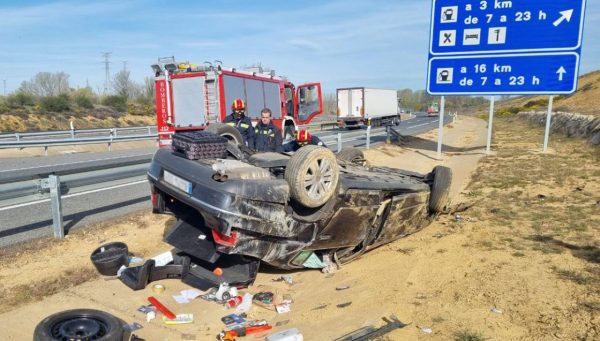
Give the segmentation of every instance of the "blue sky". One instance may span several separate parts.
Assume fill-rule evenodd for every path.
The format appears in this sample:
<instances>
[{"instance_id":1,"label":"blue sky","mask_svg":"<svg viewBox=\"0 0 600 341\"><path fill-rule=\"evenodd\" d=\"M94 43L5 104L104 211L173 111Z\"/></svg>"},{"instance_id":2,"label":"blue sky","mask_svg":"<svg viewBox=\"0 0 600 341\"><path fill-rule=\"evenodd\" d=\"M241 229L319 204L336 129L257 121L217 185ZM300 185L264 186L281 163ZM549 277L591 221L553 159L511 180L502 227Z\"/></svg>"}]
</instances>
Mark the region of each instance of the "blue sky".
<instances>
[{"instance_id":1,"label":"blue sky","mask_svg":"<svg viewBox=\"0 0 600 341\"><path fill-rule=\"evenodd\" d=\"M140 82L152 73L150 67L160 56L170 56L200 64L205 61L222 60L225 66L238 66L259 63L272 68L296 84L320 80L326 92L333 92L337 87L360 86L424 89L425 85L431 0L414 0L252 1L234 0L214 1L51 1L3 0L0 6L0 61L0 80L6 79L8 92L18 88L21 82L42 71L55 72L63 71L69 74L72 87L85 86L87 81L96 90L103 88L104 74L101 52L112 52L111 74L121 69L125 60L134 80ZM580 74L600 69L600 1L588 0Z\"/></svg>"}]
</instances>

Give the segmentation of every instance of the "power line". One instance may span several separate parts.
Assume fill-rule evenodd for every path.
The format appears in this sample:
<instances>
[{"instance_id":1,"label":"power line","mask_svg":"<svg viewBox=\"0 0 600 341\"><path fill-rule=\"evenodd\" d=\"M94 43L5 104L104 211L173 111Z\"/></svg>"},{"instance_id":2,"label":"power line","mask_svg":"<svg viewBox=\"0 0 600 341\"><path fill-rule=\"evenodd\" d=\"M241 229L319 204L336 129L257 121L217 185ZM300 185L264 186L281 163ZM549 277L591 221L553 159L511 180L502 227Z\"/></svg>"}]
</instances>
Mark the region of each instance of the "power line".
<instances>
[{"instance_id":1,"label":"power line","mask_svg":"<svg viewBox=\"0 0 600 341\"><path fill-rule=\"evenodd\" d=\"M108 91L110 78L110 63L109 59L112 53L110 52L103 52L102 55L104 59L105 69L105 82L104 91L105 95Z\"/></svg>"}]
</instances>

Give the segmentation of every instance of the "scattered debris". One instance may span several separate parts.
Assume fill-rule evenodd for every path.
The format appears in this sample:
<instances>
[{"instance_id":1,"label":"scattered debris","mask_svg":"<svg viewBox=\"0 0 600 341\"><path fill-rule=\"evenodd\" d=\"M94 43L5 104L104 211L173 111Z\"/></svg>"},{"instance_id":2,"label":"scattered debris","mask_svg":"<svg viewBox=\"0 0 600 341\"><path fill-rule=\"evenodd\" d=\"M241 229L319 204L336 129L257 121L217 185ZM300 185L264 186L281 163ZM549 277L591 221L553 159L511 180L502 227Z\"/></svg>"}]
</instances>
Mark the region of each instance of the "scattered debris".
<instances>
[{"instance_id":1,"label":"scattered debris","mask_svg":"<svg viewBox=\"0 0 600 341\"><path fill-rule=\"evenodd\" d=\"M293 341L297 340L299 341L303 340L303 336L302 335L297 328L292 328L287 330L286 330L273 334L270 335L265 338L265 341Z\"/></svg>"},{"instance_id":2,"label":"scattered debris","mask_svg":"<svg viewBox=\"0 0 600 341\"><path fill-rule=\"evenodd\" d=\"M238 305L236 309L236 313L240 314L245 313L251 310L252 306L253 299L253 295L249 293L247 293L242 297L242 302Z\"/></svg>"},{"instance_id":3,"label":"scattered debris","mask_svg":"<svg viewBox=\"0 0 600 341\"><path fill-rule=\"evenodd\" d=\"M374 326L367 326L359 329L334 340L335 341L363 341L372 340L380 337L394 330L406 327L408 325L398 320L396 316L391 316L390 319L384 317L383 319L386 323L385 325L379 328L375 328Z\"/></svg>"},{"instance_id":4,"label":"scattered debris","mask_svg":"<svg viewBox=\"0 0 600 341\"><path fill-rule=\"evenodd\" d=\"M503 312L502 310L495 307L494 306L491 310L491 312L498 314L502 314Z\"/></svg>"},{"instance_id":5,"label":"scattered debris","mask_svg":"<svg viewBox=\"0 0 600 341\"><path fill-rule=\"evenodd\" d=\"M169 319L175 319L176 317L177 316L153 296L151 296L147 298L149 302L156 307L157 311L161 312L166 317Z\"/></svg>"},{"instance_id":6,"label":"scattered debris","mask_svg":"<svg viewBox=\"0 0 600 341\"><path fill-rule=\"evenodd\" d=\"M194 319L193 314L179 314L173 319L169 319L165 316L164 315L162 319L164 323L168 325L185 324L193 323Z\"/></svg>"},{"instance_id":7,"label":"scattered debris","mask_svg":"<svg viewBox=\"0 0 600 341\"><path fill-rule=\"evenodd\" d=\"M349 306L353 303L350 301L342 303L335 305L339 308L344 308Z\"/></svg>"},{"instance_id":8,"label":"scattered debris","mask_svg":"<svg viewBox=\"0 0 600 341\"><path fill-rule=\"evenodd\" d=\"M419 327L420 331L426 334L432 334L433 332L432 328L428 327Z\"/></svg>"},{"instance_id":9,"label":"scattered debris","mask_svg":"<svg viewBox=\"0 0 600 341\"><path fill-rule=\"evenodd\" d=\"M542 201L546 199L546 195L542 194L538 194L537 197L538 200Z\"/></svg>"},{"instance_id":10,"label":"scattered debris","mask_svg":"<svg viewBox=\"0 0 600 341\"><path fill-rule=\"evenodd\" d=\"M221 332L217 335L217 339L221 341L234 341L235 337L258 333L264 331L272 330L272 326L267 325L265 326L260 326L244 327L244 326L230 330Z\"/></svg>"},{"instance_id":11,"label":"scattered debris","mask_svg":"<svg viewBox=\"0 0 600 341\"><path fill-rule=\"evenodd\" d=\"M325 308L329 305L328 304L325 304L318 306L312 309L313 310L320 310Z\"/></svg>"},{"instance_id":12,"label":"scattered debris","mask_svg":"<svg viewBox=\"0 0 600 341\"><path fill-rule=\"evenodd\" d=\"M276 322L275 326L277 327L281 326L286 325L288 324L290 320L284 320Z\"/></svg>"},{"instance_id":13,"label":"scattered debris","mask_svg":"<svg viewBox=\"0 0 600 341\"><path fill-rule=\"evenodd\" d=\"M222 283L221 283L217 291L214 295L217 300L222 301L226 301L233 297L237 296L238 292L236 287L230 287L228 283L224 282Z\"/></svg>"},{"instance_id":14,"label":"scattered debris","mask_svg":"<svg viewBox=\"0 0 600 341\"><path fill-rule=\"evenodd\" d=\"M231 314L221 318L221 320L226 326L239 325L246 323L245 316L246 318L245 314L235 314Z\"/></svg>"},{"instance_id":15,"label":"scattered debris","mask_svg":"<svg viewBox=\"0 0 600 341\"><path fill-rule=\"evenodd\" d=\"M463 221L463 217L461 215L457 214L454 216L454 220L457 222L461 222Z\"/></svg>"},{"instance_id":16,"label":"scattered debris","mask_svg":"<svg viewBox=\"0 0 600 341\"><path fill-rule=\"evenodd\" d=\"M227 300L225 304L227 308L232 308L236 307L240 304L241 304L243 299L242 296L238 295Z\"/></svg>"},{"instance_id":17,"label":"scattered debris","mask_svg":"<svg viewBox=\"0 0 600 341\"><path fill-rule=\"evenodd\" d=\"M344 286L339 286L335 288L335 290L340 291L345 290L350 288L350 286L348 285L342 285Z\"/></svg>"},{"instance_id":18,"label":"scattered debris","mask_svg":"<svg viewBox=\"0 0 600 341\"><path fill-rule=\"evenodd\" d=\"M143 264L145 262L144 258L139 257L135 256L129 256L129 264L130 266L136 264Z\"/></svg>"},{"instance_id":19,"label":"scattered debris","mask_svg":"<svg viewBox=\"0 0 600 341\"><path fill-rule=\"evenodd\" d=\"M166 287L160 284L155 284L154 286L153 284L152 290L154 293L159 294L163 293L165 291Z\"/></svg>"},{"instance_id":20,"label":"scattered debris","mask_svg":"<svg viewBox=\"0 0 600 341\"><path fill-rule=\"evenodd\" d=\"M136 309L144 314L147 314L149 312L154 312L156 311L156 307L152 305L143 305Z\"/></svg>"},{"instance_id":21,"label":"scattered debris","mask_svg":"<svg viewBox=\"0 0 600 341\"><path fill-rule=\"evenodd\" d=\"M146 313L146 322L148 322L148 323L156 318L156 314L155 311L150 311Z\"/></svg>"},{"instance_id":22,"label":"scattered debris","mask_svg":"<svg viewBox=\"0 0 600 341\"><path fill-rule=\"evenodd\" d=\"M126 331L131 332L132 332L136 330L142 329L143 327L140 323L136 322L133 322L133 323L123 326Z\"/></svg>"},{"instance_id":23,"label":"scattered debris","mask_svg":"<svg viewBox=\"0 0 600 341\"><path fill-rule=\"evenodd\" d=\"M253 296L253 300L256 301L260 302L264 304L272 304L274 295L272 292L259 292Z\"/></svg>"},{"instance_id":24,"label":"scattered debris","mask_svg":"<svg viewBox=\"0 0 600 341\"><path fill-rule=\"evenodd\" d=\"M141 338L135 334L132 334L129 340L130 341L145 341L145 339Z\"/></svg>"},{"instance_id":25,"label":"scattered debris","mask_svg":"<svg viewBox=\"0 0 600 341\"><path fill-rule=\"evenodd\" d=\"M278 282L285 282L290 285L294 284L293 283L293 277L291 276L282 276L276 279L274 279L271 281Z\"/></svg>"}]
</instances>

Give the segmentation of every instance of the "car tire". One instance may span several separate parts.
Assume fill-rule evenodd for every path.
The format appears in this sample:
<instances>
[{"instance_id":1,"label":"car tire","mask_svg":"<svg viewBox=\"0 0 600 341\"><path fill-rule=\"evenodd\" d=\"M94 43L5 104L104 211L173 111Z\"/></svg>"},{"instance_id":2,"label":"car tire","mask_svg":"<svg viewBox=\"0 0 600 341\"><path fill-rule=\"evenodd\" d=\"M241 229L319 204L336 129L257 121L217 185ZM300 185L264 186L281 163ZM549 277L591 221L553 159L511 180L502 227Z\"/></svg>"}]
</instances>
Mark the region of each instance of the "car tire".
<instances>
[{"instance_id":1,"label":"car tire","mask_svg":"<svg viewBox=\"0 0 600 341\"><path fill-rule=\"evenodd\" d=\"M439 213L443 212L449 200L449 193L452 180L452 171L450 168L443 166L436 166L431 173L433 177L433 181L429 203L429 209L431 213Z\"/></svg>"},{"instance_id":2,"label":"car tire","mask_svg":"<svg viewBox=\"0 0 600 341\"><path fill-rule=\"evenodd\" d=\"M35 327L33 341L81 340L112 341L119 341L123 340L124 331L122 322L114 316L108 313L102 311L90 309L74 309L60 312L47 317Z\"/></svg>"},{"instance_id":3,"label":"car tire","mask_svg":"<svg viewBox=\"0 0 600 341\"><path fill-rule=\"evenodd\" d=\"M290 192L291 198L300 204L306 207L313 208L324 205L334 194L336 190L339 178L338 164L335 156L331 150L323 147L311 145L308 145L301 148L293 154L288 163L286 168L284 177L290 187Z\"/></svg>"},{"instance_id":4,"label":"car tire","mask_svg":"<svg viewBox=\"0 0 600 341\"><path fill-rule=\"evenodd\" d=\"M337 158L340 160L348 162L359 165L365 165L366 163L364 152L360 149L352 147L348 147L348 148L343 149L337 154Z\"/></svg>"},{"instance_id":5,"label":"car tire","mask_svg":"<svg viewBox=\"0 0 600 341\"><path fill-rule=\"evenodd\" d=\"M217 124L212 124L207 127L206 131L214 133L227 138L228 140L237 144L238 145L244 145L244 140L241 134L237 128L223 124L215 123Z\"/></svg>"}]
</instances>

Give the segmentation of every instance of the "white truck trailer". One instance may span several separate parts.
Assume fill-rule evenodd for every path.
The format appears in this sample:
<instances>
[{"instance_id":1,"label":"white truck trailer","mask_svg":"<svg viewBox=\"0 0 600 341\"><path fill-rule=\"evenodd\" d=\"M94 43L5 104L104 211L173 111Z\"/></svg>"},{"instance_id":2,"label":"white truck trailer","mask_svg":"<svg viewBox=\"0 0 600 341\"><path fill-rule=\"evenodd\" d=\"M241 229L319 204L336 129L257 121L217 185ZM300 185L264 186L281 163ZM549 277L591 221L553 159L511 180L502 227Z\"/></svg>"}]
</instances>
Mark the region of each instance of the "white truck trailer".
<instances>
[{"instance_id":1,"label":"white truck trailer","mask_svg":"<svg viewBox=\"0 0 600 341\"><path fill-rule=\"evenodd\" d=\"M337 89L337 114L338 124L341 128L345 127L350 128L371 124L373 126L399 124L400 118L398 107L397 90L369 88L363 87L356 87L354 88L343 88Z\"/></svg>"}]
</instances>

